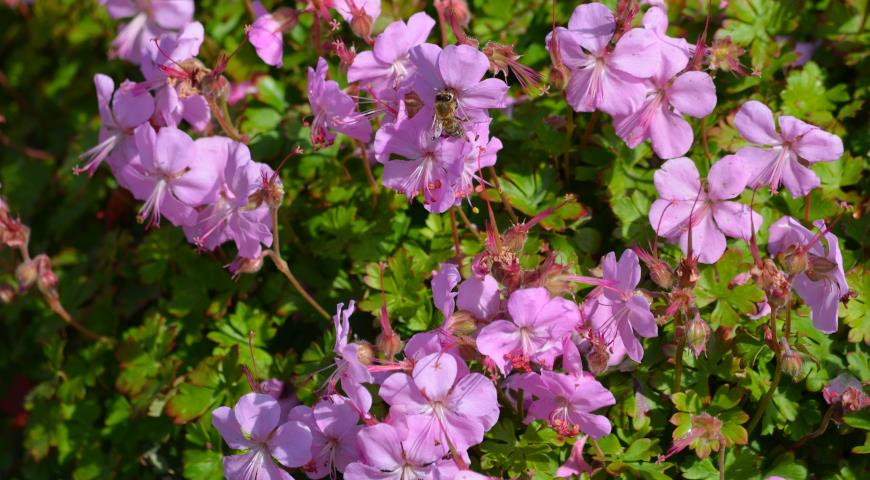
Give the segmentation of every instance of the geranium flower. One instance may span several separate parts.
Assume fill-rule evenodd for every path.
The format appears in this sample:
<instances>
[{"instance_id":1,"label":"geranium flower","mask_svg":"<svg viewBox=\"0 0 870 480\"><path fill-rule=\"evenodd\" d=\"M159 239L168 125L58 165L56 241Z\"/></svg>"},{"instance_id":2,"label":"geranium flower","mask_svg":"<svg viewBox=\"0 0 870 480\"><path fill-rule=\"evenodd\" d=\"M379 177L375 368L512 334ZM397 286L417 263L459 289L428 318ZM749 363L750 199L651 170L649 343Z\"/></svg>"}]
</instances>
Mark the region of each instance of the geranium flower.
<instances>
[{"instance_id":1,"label":"geranium flower","mask_svg":"<svg viewBox=\"0 0 870 480\"><path fill-rule=\"evenodd\" d=\"M336 384L340 381L341 387L361 416L366 415L371 407L372 399L370 394L363 384L374 382L373 378L367 367L359 360L359 346L355 343L348 343L350 332L349 319L355 310L355 302L351 300L346 310L343 303L338 303L336 315L332 317L336 331L336 339L333 351L336 356L336 370L328 381L330 391L334 393Z\"/></svg>"},{"instance_id":2,"label":"geranium flower","mask_svg":"<svg viewBox=\"0 0 870 480\"><path fill-rule=\"evenodd\" d=\"M489 430L497 421L499 413L496 391L491 381L479 373L470 373L460 376L457 358L448 353L433 353L416 361L412 375L401 373L393 374L384 381L379 392L381 397L389 404L391 417L402 418L407 417L409 430L408 438L446 454L451 448L460 454L464 453L468 448L481 442L485 431Z\"/></svg>"},{"instance_id":3,"label":"geranium flower","mask_svg":"<svg viewBox=\"0 0 870 480\"><path fill-rule=\"evenodd\" d=\"M424 43L411 49L410 57L417 70L413 88L427 106L434 106L436 92L448 89L454 93L457 103L457 117L462 121L481 121L487 117L486 109L505 107L508 87L504 81L496 78L483 78L489 68L489 61L484 53L467 45L449 45L443 49L434 44ZM428 122L432 121L433 111L426 111Z\"/></svg>"},{"instance_id":4,"label":"geranium flower","mask_svg":"<svg viewBox=\"0 0 870 480\"><path fill-rule=\"evenodd\" d=\"M329 130L333 130L343 133L359 141L366 142L370 141L372 130L371 125L365 116L356 111L357 105L348 95L342 92L337 82L326 79L328 67L326 61L319 57L316 70L309 68L308 75L308 97L314 118L311 123L310 135L312 144L316 147L332 144L336 135Z\"/></svg>"},{"instance_id":5,"label":"geranium flower","mask_svg":"<svg viewBox=\"0 0 870 480\"><path fill-rule=\"evenodd\" d=\"M156 103L155 117L158 124L162 126L177 126L182 119L198 131L202 131L207 127L212 115L207 102L196 86L198 82L194 77L206 68L195 58L204 40L204 28L200 22L189 23L179 34L166 34L159 40L159 48L154 59L144 60L140 66L146 81L136 87L154 91Z\"/></svg>"},{"instance_id":6,"label":"geranium flower","mask_svg":"<svg viewBox=\"0 0 870 480\"><path fill-rule=\"evenodd\" d=\"M113 49L119 57L135 64L139 64L146 60L155 58L156 47L152 39L159 38L165 33L171 33L180 31L193 20L194 8L194 0L99 0L106 7L110 16L115 19L119 19L133 17L130 21L120 27L118 35L113 41Z\"/></svg>"},{"instance_id":7,"label":"geranium flower","mask_svg":"<svg viewBox=\"0 0 870 480\"><path fill-rule=\"evenodd\" d=\"M752 227L757 231L762 224L762 217L745 205L729 200L738 196L744 190L748 173L740 167L740 161L732 154L716 162L709 172L706 191L702 186L699 173L692 160L685 157L668 160L654 175L654 182L661 198L655 201L650 209L649 218L652 228L671 243L679 243L684 254L688 254L689 228L691 223L693 253L701 263L713 263L721 257L726 247L725 235L746 240L751 239Z\"/></svg>"},{"instance_id":8,"label":"geranium flower","mask_svg":"<svg viewBox=\"0 0 870 480\"><path fill-rule=\"evenodd\" d=\"M272 231L270 214L267 204L251 204L249 199L261 186L264 178L272 178L273 172L267 165L253 162L247 146L224 137L210 137L198 140L202 164L209 165L218 172L218 176L212 199L206 203L208 207L199 212L194 223L185 229L188 239L202 249L212 250L224 242L231 240L235 242L239 256L250 259L259 258L261 245L270 246L272 242Z\"/></svg>"},{"instance_id":9,"label":"geranium flower","mask_svg":"<svg viewBox=\"0 0 870 480\"><path fill-rule=\"evenodd\" d=\"M587 436L583 435L578 437L571 450L571 452L565 463L558 468L556 474L556 478L574 478L574 476L579 476L583 473L591 474L594 470L585 460L583 456L583 451L586 442Z\"/></svg>"},{"instance_id":10,"label":"geranium flower","mask_svg":"<svg viewBox=\"0 0 870 480\"><path fill-rule=\"evenodd\" d=\"M846 413L854 412L870 406L870 398L864 392L862 383L856 378L849 373L843 372L829 382L824 388L822 393L825 400L830 406L838 403L842 405Z\"/></svg>"},{"instance_id":11,"label":"geranium flower","mask_svg":"<svg viewBox=\"0 0 870 480\"><path fill-rule=\"evenodd\" d=\"M274 15L270 13L263 7L261 2L257 1L253 3L256 19L247 31L247 35L248 39L254 48L259 58L268 65L276 67L281 67L283 63L283 40L282 35L284 28L284 22Z\"/></svg>"},{"instance_id":12,"label":"geranium flower","mask_svg":"<svg viewBox=\"0 0 870 480\"><path fill-rule=\"evenodd\" d=\"M102 123L99 135L100 143L78 157L87 161L84 167L76 167L73 171L77 174L87 172L93 176L100 164L114 153L121 152L120 156L115 154L110 162L115 164L115 169L122 167L129 158L136 155L132 131L149 120L154 111L154 98L146 91L138 91L134 82L125 81L117 91L111 78L103 74L96 74L94 78L97 94L98 108Z\"/></svg>"},{"instance_id":13,"label":"geranium flower","mask_svg":"<svg viewBox=\"0 0 870 480\"><path fill-rule=\"evenodd\" d=\"M651 76L659 70L660 59L655 36L651 31L640 28L631 29L621 37L613 49L608 47L616 28L616 19L608 7L600 3L588 3L576 7L568 23L568 28L559 27L547 36L547 47L553 41L557 42L561 60L571 71L571 78L566 88L566 99L574 110L580 112L591 112L599 109L610 114L626 114L634 110L646 91L641 80Z\"/></svg>"},{"instance_id":14,"label":"geranium flower","mask_svg":"<svg viewBox=\"0 0 870 480\"><path fill-rule=\"evenodd\" d=\"M520 386L535 397L530 406L525 421L544 420L562 436L572 436L583 433L597 439L609 434L612 428L608 417L590 413L601 408L615 404L615 399L612 393L590 375L572 376L545 370L538 375L530 375Z\"/></svg>"},{"instance_id":15,"label":"geranium flower","mask_svg":"<svg viewBox=\"0 0 870 480\"><path fill-rule=\"evenodd\" d=\"M427 107L420 111L413 118L408 118L404 106L401 106L396 122L382 126L375 135L374 148L377 160L384 164L382 183L386 186L403 194L410 200L422 193L424 206L429 212L442 213L455 203L455 196L451 186L453 182L450 173L452 164L460 160L464 144L462 140L454 138L434 138L429 132L432 122L433 111ZM406 160L390 160L393 154L400 156Z\"/></svg>"},{"instance_id":16,"label":"geranium flower","mask_svg":"<svg viewBox=\"0 0 870 480\"><path fill-rule=\"evenodd\" d=\"M139 163L129 164L117 176L124 178L135 198L146 201L139 212L138 219L141 223L147 221L152 226L159 226L161 217L167 217L174 225L181 226L191 224L197 213L192 207L206 203L213 195L218 174L213 165L200 161L198 146L187 134L173 127L163 127L156 133L149 123L138 127L134 133L136 145L139 155Z\"/></svg>"},{"instance_id":17,"label":"geranium flower","mask_svg":"<svg viewBox=\"0 0 870 480\"><path fill-rule=\"evenodd\" d=\"M458 268L455 264L449 263L441 263L438 271L433 274L431 283L433 300L436 306L442 313L446 319L449 319L455 310L455 298L458 294L453 291L462 279Z\"/></svg>"},{"instance_id":18,"label":"geranium flower","mask_svg":"<svg viewBox=\"0 0 870 480\"><path fill-rule=\"evenodd\" d=\"M311 458L310 450L312 441L312 435L308 427L297 421L281 422L281 406L271 395L250 393L241 397L233 409L223 405L212 412L212 423L232 449L249 450L243 454L223 457L224 475L231 480L246 480L252 478L274 480L294 480L290 475L273 462L273 458L283 465L289 467L297 467L306 464Z\"/></svg>"},{"instance_id":19,"label":"geranium flower","mask_svg":"<svg viewBox=\"0 0 870 480\"><path fill-rule=\"evenodd\" d=\"M409 53L412 48L425 42L435 24L434 20L423 12L418 12L410 17L407 24L400 20L392 23L379 35L375 38L372 50L358 53L348 71L347 76L349 82L357 82L370 83L373 90L378 92L386 88L391 89L396 89L416 71L414 63L410 61Z\"/></svg>"},{"instance_id":20,"label":"geranium flower","mask_svg":"<svg viewBox=\"0 0 870 480\"><path fill-rule=\"evenodd\" d=\"M749 171L748 184L750 188L759 188L764 185L769 185L772 192L776 193L782 184L794 198L803 197L820 184L819 178L809 167L812 163L837 160L843 155L843 141L837 136L790 116L779 116L780 133L777 133L771 110L759 101L749 101L742 106L735 117L735 126L744 138L753 143L769 147L765 148L750 146L742 148L735 154L743 160L743 167Z\"/></svg>"},{"instance_id":21,"label":"geranium flower","mask_svg":"<svg viewBox=\"0 0 870 480\"><path fill-rule=\"evenodd\" d=\"M650 89L641 105L626 115L619 115L614 118L616 132L630 148L634 148L644 140L650 137L653 149L659 158L668 159L684 155L691 147L694 138L691 125L683 118L683 114L698 118L706 117L714 110L717 101L715 87L712 79L706 72L694 71L686 72L674 78L677 73L685 68L689 58L682 55L673 55L662 58L660 69L649 79Z\"/></svg>"},{"instance_id":22,"label":"geranium flower","mask_svg":"<svg viewBox=\"0 0 870 480\"><path fill-rule=\"evenodd\" d=\"M497 320L485 326L480 332L477 338L477 346L479 351L490 358L503 374L514 368L527 367L530 360L548 367L558 354L563 337L571 332L580 320L579 311L575 303L560 297L551 298L549 292L544 288L531 288L514 291L507 301L507 310L512 320Z\"/></svg>"},{"instance_id":23,"label":"geranium flower","mask_svg":"<svg viewBox=\"0 0 870 480\"><path fill-rule=\"evenodd\" d=\"M794 278L793 287L810 308L813 325L822 332L833 333L838 330L838 310L840 298L849 291L844 272L842 256L836 236L827 229L823 220L813 223L820 232L827 232L822 236L814 234L790 216L784 216L770 226L768 249L771 255L785 254L806 257L800 262L807 267ZM825 245L820 241L823 237L825 241Z\"/></svg>"},{"instance_id":24,"label":"geranium flower","mask_svg":"<svg viewBox=\"0 0 870 480\"><path fill-rule=\"evenodd\" d=\"M426 444L414 441L408 437L408 432L418 430L423 427L412 423L421 421L418 419L409 419L412 425L400 430L387 423L382 423L366 427L360 431L357 441L360 452L360 461L349 464L344 473L344 478L348 480L394 480L427 479L433 478L433 470L437 468L436 463L441 456L441 451Z\"/></svg>"},{"instance_id":25,"label":"geranium flower","mask_svg":"<svg viewBox=\"0 0 870 480\"><path fill-rule=\"evenodd\" d=\"M596 289L587 296L587 308L583 312L588 315L592 326L608 344L618 343L612 350L617 353L624 350L634 362L641 362L643 355L643 349L635 334L647 338L658 336L657 326L648 301L635 290L640 280L641 274L639 259L633 250L626 250L617 262L615 252L608 253L602 261L603 279L585 277L573 277L574 280L597 285Z\"/></svg>"},{"instance_id":26,"label":"geranium flower","mask_svg":"<svg viewBox=\"0 0 870 480\"><path fill-rule=\"evenodd\" d=\"M311 460L304 467L306 474L313 479L323 478L329 475L334 477L336 471L343 472L348 465L358 459L358 453L356 447L356 439L360 429L358 424L359 416L355 407L346 399L338 395L330 395L317 402L313 408L302 405L296 407L290 412L289 419L298 421L309 428L312 437L310 455Z\"/></svg>"},{"instance_id":27,"label":"geranium flower","mask_svg":"<svg viewBox=\"0 0 870 480\"><path fill-rule=\"evenodd\" d=\"M504 147L499 138L489 136L489 119L474 125L469 134L469 141L465 143L461 161L456 162L452 165L454 182L453 188L456 199L455 204L459 205L463 198L471 197L474 192L474 182L477 181L479 185L485 183L479 175L483 168L494 166L496 162L498 152Z\"/></svg>"}]
</instances>

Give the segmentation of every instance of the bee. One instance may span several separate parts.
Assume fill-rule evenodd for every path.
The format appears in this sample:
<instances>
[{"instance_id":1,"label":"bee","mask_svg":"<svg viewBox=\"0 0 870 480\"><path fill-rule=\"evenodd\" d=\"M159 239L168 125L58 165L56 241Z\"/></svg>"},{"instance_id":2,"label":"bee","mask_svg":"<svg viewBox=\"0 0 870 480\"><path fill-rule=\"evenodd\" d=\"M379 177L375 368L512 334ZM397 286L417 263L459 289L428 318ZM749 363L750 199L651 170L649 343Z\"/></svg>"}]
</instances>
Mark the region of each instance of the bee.
<instances>
[{"instance_id":1,"label":"bee","mask_svg":"<svg viewBox=\"0 0 870 480\"><path fill-rule=\"evenodd\" d=\"M437 92L435 96L435 102L433 124L433 138L438 138L444 133L451 137L460 138L464 136L465 132L461 122L457 117L457 112L459 105L455 93L451 90L444 89Z\"/></svg>"}]
</instances>

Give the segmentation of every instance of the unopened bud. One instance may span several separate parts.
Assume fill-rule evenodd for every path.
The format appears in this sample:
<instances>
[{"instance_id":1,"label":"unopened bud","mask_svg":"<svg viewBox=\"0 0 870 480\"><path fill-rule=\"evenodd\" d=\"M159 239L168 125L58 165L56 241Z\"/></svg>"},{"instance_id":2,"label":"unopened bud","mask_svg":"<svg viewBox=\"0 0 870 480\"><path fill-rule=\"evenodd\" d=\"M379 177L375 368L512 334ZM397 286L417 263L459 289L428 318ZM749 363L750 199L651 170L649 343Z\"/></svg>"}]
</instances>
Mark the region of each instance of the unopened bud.
<instances>
[{"instance_id":1,"label":"unopened bud","mask_svg":"<svg viewBox=\"0 0 870 480\"><path fill-rule=\"evenodd\" d=\"M503 244L505 248L512 252L517 253L521 252L528 238L528 229L522 224L516 225L506 230L503 236Z\"/></svg>"},{"instance_id":2,"label":"unopened bud","mask_svg":"<svg viewBox=\"0 0 870 480\"><path fill-rule=\"evenodd\" d=\"M548 80L548 84L557 90L564 90L570 78L570 73L566 66L559 64L561 65L553 65L549 71Z\"/></svg>"},{"instance_id":3,"label":"unopened bud","mask_svg":"<svg viewBox=\"0 0 870 480\"><path fill-rule=\"evenodd\" d=\"M782 361L782 369L784 373L790 376L794 379L800 378L803 368L803 361L799 353L792 350L787 343L783 339L783 349L781 361Z\"/></svg>"},{"instance_id":4,"label":"unopened bud","mask_svg":"<svg viewBox=\"0 0 870 480\"><path fill-rule=\"evenodd\" d=\"M350 24L351 30L358 36L364 39L368 40L371 38L372 18L361 10L351 18Z\"/></svg>"},{"instance_id":5,"label":"unopened bud","mask_svg":"<svg viewBox=\"0 0 870 480\"><path fill-rule=\"evenodd\" d=\"M35 284L39 275L37 264L34 260L30 260L21 263L16 270L16 277L19 287L19 291L26 291Z\"/></svg>"},{"instance_id":6,"label":"unopened bud","mask_svg":"<svg viewBox=\"0 0 870 480\"><path fill-rule=\"evenodd\" d=\"M449 24L454 24L458 26L467 27L470 20L470 13L468 5L465 0L436 0L435 3L436 9L441 9Z\"/></svg>"},{"instance_id":7,"label":"unopened bud","mask_svg":"<svg viewBox=\"0 0 870 480\"><path fill-rule=\"evenodd\" d=\"M262 267L264 262L263 259L265 256L261 255L257 258L252 259L241 257L237 257L228 267L233 276L234 279L238 278L241 274L255 273L259 272Z\"/></svg>"},{"instance_id":8,"label":"unopened bud","mask_svg":"<svg viewBox=\"0 0 870 480\"><path fill-rule=\"evenodd\" d=\"M705 350L707 342L711 334L711 330L708 324L701 318L699 314L697 314L689 323L687 327L687 340L694 355L697 357Z\"/></svg>"},{"instance_id":9,"label":"unopened bud","mask_svg":"<svg viewBox=\"0 0 870 480\"><path fill-rule=\"evenodd\" d=\"M465 336L470 335L477 329L475 319L470 312L464 311L457 311L452 314L447 323L446 329L457 336Z\"/></svg>"},{"instance_id":10,"label":"unopened bud","mask_svg":"<svg viewBox=\"0 0 870 480\"><path fill-rule=\"evenodd\" d=\"M607 367L609 360L609 354L605 346L601 345L602 346L595 346L587 355L587 363L592 374L597 375L604 371Z\"/></svg>"},{"instance_id":11,"label":"unopened bud","mask_svg":"<svg viewBox=\"0 0 870 480\"><path fill-rule=\"evenodd\" d=\"M805 250L798 246L790 246L787 250L783 252L778 256L779 261L785 268L786 272L793 275L803 272L807 269L809 261L808 256Z\"/></svg>"},{"instance_id":12,"label":"unopened bud","mask_svg":"<svg viewBox=\"0 0 870 480\"><path fill-rule=\"evenodd\" d=\"M4 304L9 304L14 301L16 296L15 291L13 287L7 284L0 284L0 301Z\"/></svg>"},{"instance_id":13,"label":"unopened bud","mask_svg":"<svg viewBox=\"0 0 870 480\"><path fill-rule=\"evenodd\" d=\"M664 289L670 289L673 285L674 278L669 265L662 261L658 261L652 265L648 265L651 278L655 284Z\"/></svg>"},{"instance_id":14,"label":"unopened bud","mask_svg":"<svg viewBox=\"0 0 870 480\"><path fill-rule=\"evenodd\" d=\"M403 347L403 343L399 336L393 332L389 333L384 332L379 335L376 342L378 351L385 357L390 358L401 352Z\"/></svg>"}]
</instances>

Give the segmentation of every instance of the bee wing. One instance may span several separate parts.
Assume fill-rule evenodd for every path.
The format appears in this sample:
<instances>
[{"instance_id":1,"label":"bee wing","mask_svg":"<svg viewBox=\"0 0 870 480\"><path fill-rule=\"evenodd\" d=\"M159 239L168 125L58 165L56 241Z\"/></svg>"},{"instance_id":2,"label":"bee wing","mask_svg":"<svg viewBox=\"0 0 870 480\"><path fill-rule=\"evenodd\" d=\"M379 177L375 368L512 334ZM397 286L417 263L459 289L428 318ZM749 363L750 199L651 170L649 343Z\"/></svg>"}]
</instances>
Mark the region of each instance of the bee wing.
<instances>
[{"instance_id":1,"label":"bee wing","mask_svg":"<svg viewBox=\"0 0 870 480\"><path fill-rule=\"evenodd\" d=\"M442 134L443 130L443 126L442 122L438 119L437 114L433 116L433 121L431 129L432 133L432 140L439 138Z\"/></svg>"}]
</instances>

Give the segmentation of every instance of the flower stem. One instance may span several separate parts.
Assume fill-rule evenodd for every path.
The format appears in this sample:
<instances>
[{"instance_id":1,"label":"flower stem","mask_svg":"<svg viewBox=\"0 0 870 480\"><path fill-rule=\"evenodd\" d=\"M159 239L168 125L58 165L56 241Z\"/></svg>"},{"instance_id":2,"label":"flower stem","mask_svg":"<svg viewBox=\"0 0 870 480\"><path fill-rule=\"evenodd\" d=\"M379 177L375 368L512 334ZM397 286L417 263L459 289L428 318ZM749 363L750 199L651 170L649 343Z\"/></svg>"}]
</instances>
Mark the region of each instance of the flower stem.
<instances>
[{"instance_id":1,"label":"flower stem","mask_svg":"<svg viewBox=\"0 0 870 480\"><path fill-rule=\"evenodd\" d=\"M457 210L458 213L465 226L479 241L482 240L481 234L480 234L477 225L472 224L470 220L464 212L461 206Z\"/></svg>"},{"instance_id":2,"label":"flower stem","mask_svg":"<svg viewBox=\"0 0 870 480\"><path fill-rule=\"evenodd\" d=\"M224 100L223 108L217 104L213 98L206 97L210 109L214 117L226 135L235 141L244 143L243 141L243 137L232 124L229 118L228 109Z\"/></svg>"},{"instance_id":3,"label":"flower stem","mask_svg":"<svg viewBox=\"0 0 870 480\"><path fill-rule=\"evenodd\" d=\"M566 183L570 181L571 171L570 166L571 162L570 155L571 140L575 131L574 114L573 110L568 110L566 118L566 126L564 147L563 171L564 179Z\"/></svg>"},{"instance_id":4,"label":"flower stem","mask_svg":"<svg viewBox=\"0 0 870 480\"><path fill-rule=\"evenodd\" d=\"M776 309L771 314L771 329L773 338L772 342L775 355L775 359L776 363L773 377L769 388L760 403L747 428L748 435L751 435L753 431L757 426L766 411L782 377L782 366L780 346L776 338Z\"/></svg>"},{"instance_id":5,"label":"flower stem","mask_svg":"<svg viewBox=\"0 0 870 480\"><path fill-rule=\"evenodd\" d=\"M677 349L675 354L674 363L675 368L673 393L679 393L681 390L682 370L683 364L683 356L686 344L687 338L686 339L687 332L683 331L679 337L677 343ZM684 322L682 322L676 326L678 330L684 326Z\"/></svg>"},{"instance_id":6,"label":"flower stem","mask_svg":"<svg viewBox=\"0 0 870 480\"><path fill-rule=\"evenodd\" d=\"M70 314L66 310L61 303L59 299L51 295L44 294L45 299L52 311L56 313L60 317L68 324L87 337L93 340L114 344L115 340L98 334L90 330L74 320Z\"/></svg>"},{"instance_id":7,"label":"flower stem","mask_svg":"<svg viewBox=\"0 0 870 480\"><path fill-rule=\"evenodd\" d=\"M719 459L719 480L725 480L725 452L726 448L724 442L725 441L720 440Z\"/></svg>"},{"instance_id":8,"label":"flower stem","mask_svg":"<svg viewBox=\"0 0 870 480\"><path fill-rule=\"evenodd\" d=\"M524 389L520 388L517 393L517 402L516 407L518 416L522 422L525 416L524 407Z\"/></svg>"},{"instance_id":9,"label":"flower stem","mask_svg":"<svg viewBox=\"0 0 870 480\"><path fill-rule=\"evenodd\" d=\"M789 450L795 450L803 445L804 443L821 435L825 432L833 415L835 408L832 404L825 413L818 428L814 431L800 438Z\"/></svg>"},{"instance_id":10,"label":"flower stem","mask_svg":"<svg viewBox=\"0 0 870 480\"><path fill-rule=\"evenodd\" d=\"M507 197L501 187L499 179L494 168L490 166L489 170L494 186L495 186L508 213L514 223L518 223L518 218L511 205Z\"/></svg>"},{"instance_id":11,"label":"flower stem","mask_svg":"<svg viewBox=\"0 0 870 480\"><path fill-rule=\"evenodd\" d=\"M449 215L451 223L452 233L454 245L455 252L457 259L461 261L462 253L455 212L456 208L455 206L452 206L449 211Z\"/></svg>"},{"instance_id":12,"label":"flower stem","mask_svg":"<svg viewBox=\"0 0 870 480\"><path fill-rule=\"evenodd\" d=\"M278 207L270 208L271 212L273 233L273 248L267 252L278 270L281 271L294 287L297 291L315 311L328 320L332 318L326 310L318 304L314 298L310 296L292 273L286 261L281 257L280 250L280 243L278 229Z\"/></svg>"}]
</instances>

